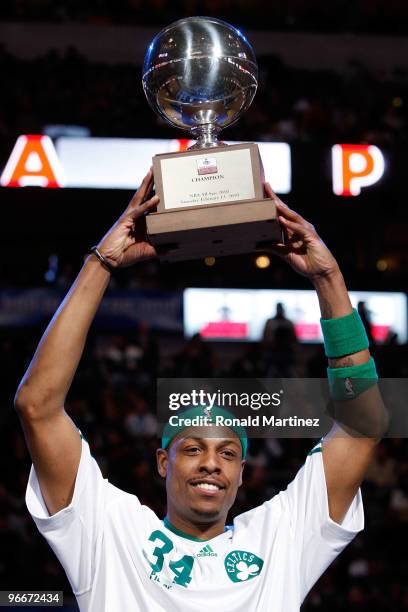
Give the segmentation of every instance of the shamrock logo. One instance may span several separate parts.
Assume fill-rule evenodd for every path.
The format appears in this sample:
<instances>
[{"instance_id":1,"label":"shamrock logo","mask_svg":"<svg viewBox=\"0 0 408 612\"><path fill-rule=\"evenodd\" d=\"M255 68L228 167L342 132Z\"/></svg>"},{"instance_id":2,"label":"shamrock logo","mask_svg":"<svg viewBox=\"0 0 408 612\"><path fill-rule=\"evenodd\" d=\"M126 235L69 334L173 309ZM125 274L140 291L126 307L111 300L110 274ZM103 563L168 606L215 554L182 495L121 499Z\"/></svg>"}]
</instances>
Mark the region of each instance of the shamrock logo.
<instances>
[{"instance_id":1,"label":"shamrock logo","mask_svg":"<svg viewBox=\"0 0 408 612\"><path fill-rule=\"evenodd\" d=\"M231 581L236 582L242 582L254 578L260 574L263 566L263 560L253 553L247 551L237 550L229 553L224 560L224 564L227 574Z\"/></svg>"},{"instance_id":2,"label":"shamrock logo","mask_svg":"<svg viewBox=\"0 0 408 612\"><path fill-rule=\"evenodd\" d=\"M260 567L256 564L252 564L248 566L244 561L240 561L240 562L236 564L236 569L238 572L236 575L237 579L243 581L248 580L248 578L253 576L259 573Z\"/></svg>"}]
</instances>

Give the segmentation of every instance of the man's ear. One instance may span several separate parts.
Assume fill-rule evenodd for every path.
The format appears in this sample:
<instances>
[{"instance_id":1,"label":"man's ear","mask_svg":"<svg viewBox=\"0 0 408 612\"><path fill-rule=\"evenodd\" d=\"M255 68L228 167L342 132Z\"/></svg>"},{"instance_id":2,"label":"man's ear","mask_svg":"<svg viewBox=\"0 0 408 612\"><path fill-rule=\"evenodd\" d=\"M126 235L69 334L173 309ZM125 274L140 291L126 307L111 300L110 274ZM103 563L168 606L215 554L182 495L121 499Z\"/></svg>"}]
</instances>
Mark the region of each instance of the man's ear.
<instances>
[{"instance_id":1,"label":"man's ear","mask_svg":"<svg viewBox=\"0 0 408 612\"><path fill-rule=\"evenodd\" d=\"M162 478L166 478L167 472L168 453L165 449L161 448L160 448L156 450L156 456L158 473Z\"/></svg>"},{"instance_id":2,"label":"man's ear","mask_svg":"<svg viewBox=\"0 0 408 612\"><path fill-rule=\"evenodd\" d=\"M243 471L246 464L246 461L244 460L242 460L241 464L241 468L239 480L239 485L237 486L241 486L243 481Z\"/></svg>"}]
</instances>

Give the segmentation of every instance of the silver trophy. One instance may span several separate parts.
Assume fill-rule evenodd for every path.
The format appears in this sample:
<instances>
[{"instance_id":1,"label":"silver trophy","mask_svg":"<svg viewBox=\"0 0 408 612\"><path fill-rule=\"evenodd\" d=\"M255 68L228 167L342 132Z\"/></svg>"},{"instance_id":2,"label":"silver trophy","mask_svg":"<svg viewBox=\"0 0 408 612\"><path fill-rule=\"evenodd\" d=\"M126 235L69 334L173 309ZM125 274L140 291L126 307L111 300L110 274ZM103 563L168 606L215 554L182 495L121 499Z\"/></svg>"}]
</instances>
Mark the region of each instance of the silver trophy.
<instances>
[{"instance_id":1,"label":"silver trophy","mask_svg":"<svg viewBox=\"0 0 408 612\"><path fill-rule=\"evenodd\" d=\"M146 221L149 238L157 249L162 260L172 261L253 251L262 243L280 239L275 206L271 200L264 197L263 183L264 179L262 163L257 145L253 143L236 144L228 146L217 140L220 130L234 123L250 105L257 90L258 78L257 62L252 47L240 31L226 22L214 18L190 17L171 24L156 36L147 49L143 70L143 88L152 109L173 126L190 131L196 143L186 151L156 154L153 159L155 189L161 199L156 212L148 215Z\"/></svg>"},{"instance_id":2,"label":"silver trophy","mask_svg":"<svg viewBox=\"0 0 408 612\"><path fill-rule=\"evenodd\" d=\"M250 105L256 92L258 83L258 69L253 49L243 34L236 28L222 20L206 17L190 17L178 21L163 29L153 40L149 46L144 61L142 82L147 99L153 110L175 127L190 131L197 142L192 149L220 146L217 136L220 130L236 122L241 115Z\"/></svg>"}]
</instances>

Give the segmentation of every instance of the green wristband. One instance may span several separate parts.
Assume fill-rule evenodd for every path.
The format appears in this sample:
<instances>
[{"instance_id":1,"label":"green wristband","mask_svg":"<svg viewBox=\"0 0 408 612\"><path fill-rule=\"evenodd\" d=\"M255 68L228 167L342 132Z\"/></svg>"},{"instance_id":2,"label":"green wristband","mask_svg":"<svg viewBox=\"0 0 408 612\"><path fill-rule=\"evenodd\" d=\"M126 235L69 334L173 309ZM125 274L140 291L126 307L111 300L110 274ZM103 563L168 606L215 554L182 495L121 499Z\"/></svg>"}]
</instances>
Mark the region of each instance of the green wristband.
<instances>
[{"instance_id":1,"label":"green wristband","mask_svg":"<svg viewBox=\"0 0 408 612\"><path fill-rule=\"evenodd\" d=\"M328 379L329 383L331 397L336 401L343 401L353 399L357 397L362 393L378 383L378 377L374 360L372 356L368 362L358 365L336 368L327 368Z\"/></svg>"},{"instance_id":2,"label":"green wristband","mask_svg":"<svg viewBox=\"0 0 408 612\"><path fill-rule=\"evenodd\" d=\"M320 319L323 334L325 349L325 353L328 358L338 358L358 352L367 349L369 345L368 338L364 326L356 309L353 310L351 314L341 317L330 319Z\"/></svg>"}]
</instances>

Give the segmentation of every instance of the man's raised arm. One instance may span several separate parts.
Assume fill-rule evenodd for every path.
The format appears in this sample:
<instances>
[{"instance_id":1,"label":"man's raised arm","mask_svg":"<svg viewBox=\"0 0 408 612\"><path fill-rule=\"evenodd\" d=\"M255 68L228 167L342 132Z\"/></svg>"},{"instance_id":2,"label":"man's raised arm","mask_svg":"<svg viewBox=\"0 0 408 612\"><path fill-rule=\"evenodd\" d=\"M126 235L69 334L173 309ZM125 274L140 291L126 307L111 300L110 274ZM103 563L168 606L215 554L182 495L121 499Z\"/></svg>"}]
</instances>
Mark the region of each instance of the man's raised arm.
<instances>
[{"instance_id":1,"label":"man's raised arm","mask_svg":"<svg viewBox=\"0 0 408 612\"><path fill-rule=\"evenodd\" d=\"M149 172L125 211L98 245L98 250L107 264L103 264L94 254L88 257L76 280L51 321L41 340L31 363L18 388L15 399L15 407L20 418L45 503L50 514L54 514L68 505L71 501L81 453L81 440L77 429L64 410L64 402L82 354L89 329L109 282L112 268L125 267L156 255L154 248L146 242L142 214L157 206L158 196L146 200L152 186L152 173Z\"/></svg>"},{"instance_id":2,"label":"man's raised arm","mask_svg":"<svg viewBox=\"0 0 408 612\"><path fill-rule=\"evenodd\" d=\"M338 523L342 522L361 483L372 457L375 446L386 427L386 414L376 383L377 377L374 363L369 353L367 338L357 313L353 310L342 274L336 261L311 224L280 201L268 185L265 185L267 195L275 200L279 217L285 236L285 242L272 247L272 251L287 261L296 272L309 278L315 287L319 301L329 367L328 371L336 413L335 420L340 421L323 440L323 459L327 488L330 518ZM356 383L356 389L352 388L354 378ZM356 399L349 399L355 395Z\"/></svg>"}]
</instances>

